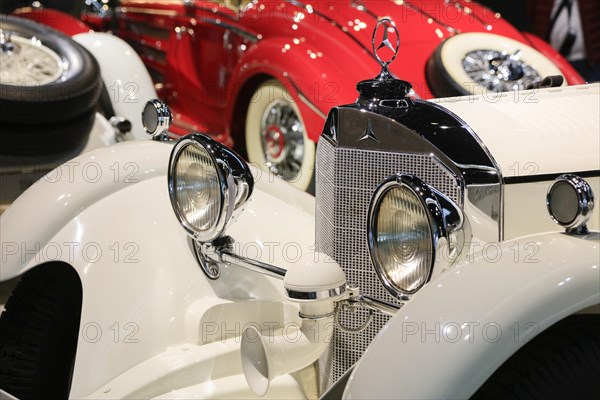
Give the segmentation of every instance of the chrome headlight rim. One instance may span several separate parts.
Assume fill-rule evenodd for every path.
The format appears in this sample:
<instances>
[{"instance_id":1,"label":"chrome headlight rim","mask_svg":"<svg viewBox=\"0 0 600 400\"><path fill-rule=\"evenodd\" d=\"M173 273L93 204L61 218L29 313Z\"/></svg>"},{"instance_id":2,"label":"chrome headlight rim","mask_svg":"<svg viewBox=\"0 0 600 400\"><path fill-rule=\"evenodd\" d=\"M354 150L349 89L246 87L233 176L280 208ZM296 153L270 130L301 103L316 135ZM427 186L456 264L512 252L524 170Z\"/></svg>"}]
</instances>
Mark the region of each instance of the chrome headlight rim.
<instances>
[{"instance_id":1,"label":"chrome headlight rim","mask_svg":"<svg viewBox=\"0 0 600 400\"><path fill-rule=\"evenodd\" d=\"M234 208L232 202L235 198L235 193L231 193L233 184L230 172L227 166L219 156L219 144L212 139L205 135L197 134L191 134L184 137L174 146L169 160L168 173L168 187L170 200L177 219L188 234L195 240L199 242L209 242L219 237L224 230L227 223L230 218ZM206 151L210 158L213 166L215 169L219 187L218 191L219 195L219 211L217 217L208 229L201 231L197 230L187 219L183 214L177 198L177 185L175 177L175 170L178 160L182 153L188 146L196 146Z\"/></svg>"},{"instance_id":2,"label":"chrome headlight rim","mask_svg":"<svg viewBox=\"0 0 600 400\"><path fill-rule=\"evenodd\" d=\"M555 179L548 189L546 197L546 207L551 218L555 223L569 231L577 230L581 228L585 230L585 226L591 217L594 206L594 195L591 187L586 180L574 174L562 174ZM555 196L559 195L556 191L558 186L566 185L571 188L572 192L576 197L577 208L572 218L567 221L561 220L556 214L557 210L553 209L553 205L552 201Z\"/></svg>"},{"instance_id":3,"label":"chrome headlight rim","mask_svg":"<svg viewBox=\"0 0 600 400\"><path fill-rule=\"evenodd\" d=\"M393 296L399 299L405 298L415 293L423 287L431 278L437 255L437 251L440 239L447 236L446 225L442 208L433 190L421 180L411 175L394 174L390 176L383 181L375 191L370 203L367 219L367 234L369 253L377 274L383 285ZM431 242L431 263L428 267L422 283L412 290L403 289L393 282L383 271L383 267L375 249L377 239L375 235L378 215L381 204L388 192L395 188L406 188L418 199L425 211L427 217Z\"/></svg>"},{"instance_id":4,"label":"chrome headlight rim","mask_svg":"<svg viewBox=\"0 0 600 400\"><path fill-rule=\"evenodd\" d=\"M160 100L156 99L150 99L144 106L142 113L142 125L145 132L149 135L156 139L163 135L166 135L172 122L172 114L166 104Z\"/></svg>"}]
</instances>

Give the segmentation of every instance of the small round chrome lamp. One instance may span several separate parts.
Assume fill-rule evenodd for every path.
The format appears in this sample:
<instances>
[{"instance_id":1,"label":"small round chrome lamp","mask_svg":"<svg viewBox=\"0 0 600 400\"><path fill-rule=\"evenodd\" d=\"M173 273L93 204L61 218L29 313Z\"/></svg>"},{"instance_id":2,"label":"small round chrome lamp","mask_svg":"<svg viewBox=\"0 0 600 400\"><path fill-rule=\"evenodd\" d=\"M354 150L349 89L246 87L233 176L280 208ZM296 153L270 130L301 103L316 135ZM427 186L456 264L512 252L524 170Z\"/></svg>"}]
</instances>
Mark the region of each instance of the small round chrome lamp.
<instances>
[{"instance_id":1,"label":"small round chrome lamp","mask_svg":"<svg viewBox=\"0 0 600 400\"><path fill-rule=\"evenodd\" d=\"M591 216L594 204L594 197L593 192L589 184L583 179L578 176L571 174L564 174L556 178L547 193L546 203L548 211L553 221L566 229L567 233L576 234L587 234L588 230L586 224Z\"/></svg>"},{"instance_id":2,"label":"small round chrome lamp","mask_svg":"<svg viewBox=\"0 0 600 400\"><path fill-rule=\"evenodd\" d=\"M142 113L142 119L143 127L146 133L152 136L153 140L168 141L168 130L172 122L172 115L167 105L163 102L157 99L152 99L147 102L144 107Z\"/></svg>"}]
</instances>

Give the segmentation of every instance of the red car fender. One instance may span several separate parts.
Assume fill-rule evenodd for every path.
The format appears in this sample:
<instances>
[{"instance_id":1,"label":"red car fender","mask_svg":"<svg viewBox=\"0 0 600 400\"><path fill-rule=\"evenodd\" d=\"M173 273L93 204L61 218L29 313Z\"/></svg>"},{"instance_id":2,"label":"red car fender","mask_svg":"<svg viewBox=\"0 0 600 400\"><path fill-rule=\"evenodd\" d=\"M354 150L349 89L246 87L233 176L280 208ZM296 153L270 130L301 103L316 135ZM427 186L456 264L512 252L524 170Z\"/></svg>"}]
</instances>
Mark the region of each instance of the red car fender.
<instances>
[{"instance_id":1,"label":"red car fender","mask_svg":"<svg viewBox=\"0 0 600 400\"><path fill-rule=\"evenodd\" d=\"M239 63L241 67L232 73L228 90L226 117L230 124L234 136L239 133L240 123L243 129L243 121L236 121L235 116L245 112L245 108L257 86L269 78L275 78L284 85L300 109L310 139L316 142L321 132L325 117L331 107L354 102L357 97L355 86L357 81L373 77L378 73L380 68L374 61L367 64L372 58L356 54L349 56L338 54L336 58L319 51L313 44L302 43L294 44L290 38L275 38L262 41L250 48ZM345 68L338 64L337 59L352 61L352 68ZM273 64L273 54L280 54Z\"/></svg>"},{"instance_id":2,"label":"red car fender","mask_svg":"<svg viewBox=\"0 0 600 400\"><path fill-rule=\"evenodd\" d=\"M584 84L585 80L581 76L564 57L543 40L537 36L529 33L524 32L523 34L535 49L554 62L564 75L569 85Z\"/></svg>"},{"instance_id":3,"label":"red car fender","mask_svg":"<svg viewBox=\"0 0 600 400\"><path fill-rule=\"evenodd\" d=\"M501 14L479 3L461 0L454 3L458 4L457 8L461 9L465 15L464 18L471 19L476 19L488 27L489 32L496 34L513 38L516 40L520 40L522 33L505 19L503 18Z\"/></svg>"},{"instance_id":4,"label":"red car fender","mask_svg":"<svg viewBox=\"0 0 600 400\"><path fill-rule=\"evenodd\" d=\"M16 16L29 19L50 27L71 36L81 33L87 33L93 29L81 21L66 13L54 9L46 8L39 8L26 7L15 10L12 14Z\"/></svg>"}]
</instances>

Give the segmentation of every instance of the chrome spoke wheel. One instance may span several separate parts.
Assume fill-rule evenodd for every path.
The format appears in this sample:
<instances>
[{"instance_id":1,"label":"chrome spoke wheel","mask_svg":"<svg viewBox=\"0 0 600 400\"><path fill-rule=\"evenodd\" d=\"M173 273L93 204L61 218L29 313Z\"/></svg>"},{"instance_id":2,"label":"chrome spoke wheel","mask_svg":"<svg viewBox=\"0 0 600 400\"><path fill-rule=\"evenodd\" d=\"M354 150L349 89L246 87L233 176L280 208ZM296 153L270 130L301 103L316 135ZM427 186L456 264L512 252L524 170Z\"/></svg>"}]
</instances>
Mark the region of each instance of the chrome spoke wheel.
<instances>
[{"instance_id":1,"label":"chrome spoke wheel","mask_svg":"<svg viewBox=\"0 0 600 400\"><path fill-rule=\"evenodd\" d=\"M468 76L476 82L487 89L496 92L500 92L516 90L523 90L540 82L542 78L534 68L523 61L520 57L520 51L516 51L512 55L505 51L499 51L482 49L469 52L463 60L463 67Z\"/></svg>"},{"instance_id":2,"label":"chrome spoke wheel","mask_svg":"<svg viewBox=\"0 0 600 400\"><path fill-rule=\"evenodd\" d=\"M285 180L293 180L300 173L304 156L304 128L299 118L291 104L284 100L278 99L269 104L265 110L261 120L260 132L261 136L262 146L267 167L275 174L281 177Z\"/></svg>"},{"instance_id":3,"label":"chrome spoke wheel","mask_svg":"<svg viewBox=\"0 0 600 400\"><path fill-rule=\"evenodd\" d=\"M13 32L2 31L0 34L0 65L2 65L0 72L0 84L8 85L23 86L45 85L59 80L64 73L66 69L65 63L61 59L54 51L44 45L38 38L34 36L29 39L11 34Z\"/></svg>"},{"instance_id":4,"label":"chrome spoke wheel","mask_svg":"<svg viewBox=\"0 0 600 400\"><path fill-rule=\"evenodd\" d=\"M303 191L310 190L314 175L315 149L315 143L308 137L302 114L293 97L279 81L272 79L261 83L253 93L252 99L248 105L245 124L245 139L248 161L272 176L277 176Z\"/></svg>"},{"instance_id":5,"label":"chrome spoke wheel","mask_svg":"<svg viewBox=\"0 0 600 400\"><path fill-rule=\"evenodd\" d=\"M527 44L507 37L490 33L476 32L467 32L452 36L442 42L437 48L427 63L427 75L428 85L436 97L447 97L471 94L479 95L486 93L526 90L539 83L547 76L564 76L554 61Z\"/></svg>"}]
</instances>

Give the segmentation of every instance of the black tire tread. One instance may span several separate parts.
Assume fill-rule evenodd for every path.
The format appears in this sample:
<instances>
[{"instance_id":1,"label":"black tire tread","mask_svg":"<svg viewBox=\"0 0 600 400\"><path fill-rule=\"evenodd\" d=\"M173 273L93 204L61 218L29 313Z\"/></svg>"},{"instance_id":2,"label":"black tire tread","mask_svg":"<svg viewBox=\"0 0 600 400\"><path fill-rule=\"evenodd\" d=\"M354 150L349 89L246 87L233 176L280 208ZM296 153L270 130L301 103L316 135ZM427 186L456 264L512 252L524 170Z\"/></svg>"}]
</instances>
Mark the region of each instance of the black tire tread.
<instances>
[{"instance_id":1,"label":"black tire tread","mask_svg":"<svg viewBox=\"0 0 600 400\"><path fill-rule=\"evenodd\" d=\"M56 155L62 157L66 154L77 154L85 147L95 121L95 110L91 109L84 114L68 121L55 123L24 125L18 124L3 124L3 135L0 135L0 155L7 156L32 157L43 155L47 156Z\"/></svg>"},{"instance_id":2,"label":"black tire tread","mask_svg":"<svg viewBox=\"0 0 600 400\"><path fill-rule=\"evenodd\" d=\"M82 290L78 275L70 266L60 263L53 263L40 266L24 275L6 304L6 310L0 317L0 388L20 399L50 398L57 399L68 397L77 341L81 308Z\"/></svg>"},{"instance_id":3,"label":"black tire tread","mask_svg":"<svg viewBox=\"0 0 600 400\"><path fill-rule=\"evenodd\" d=\"M572 315L553 326L530 341L501 366L495 372L474 395L471 399L563 399L567 398L586 399L600 399L600 331L600 315Z\"/></svg>"}]
</instances>

